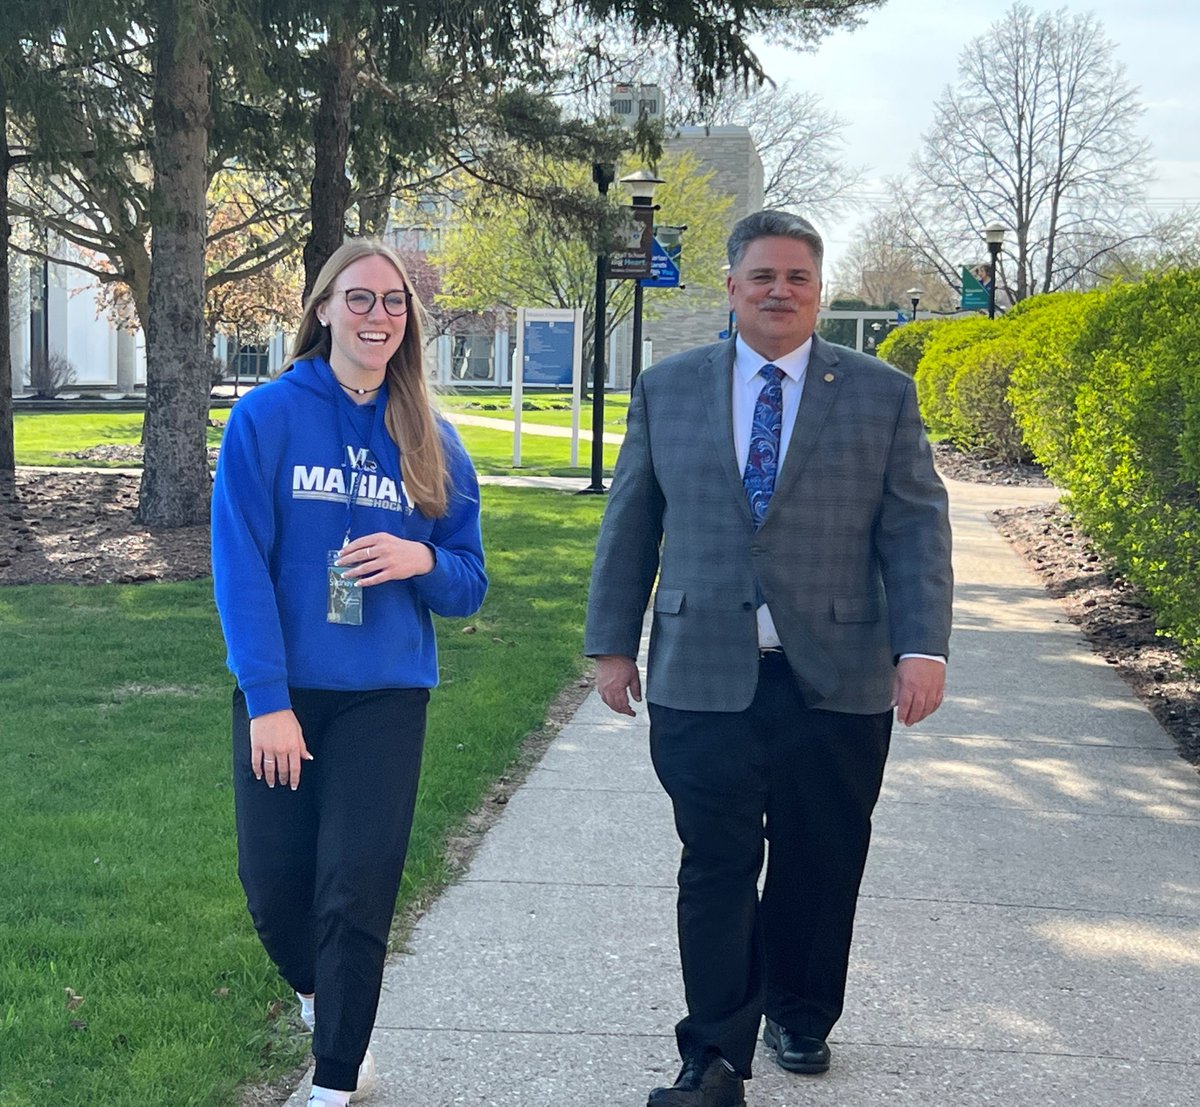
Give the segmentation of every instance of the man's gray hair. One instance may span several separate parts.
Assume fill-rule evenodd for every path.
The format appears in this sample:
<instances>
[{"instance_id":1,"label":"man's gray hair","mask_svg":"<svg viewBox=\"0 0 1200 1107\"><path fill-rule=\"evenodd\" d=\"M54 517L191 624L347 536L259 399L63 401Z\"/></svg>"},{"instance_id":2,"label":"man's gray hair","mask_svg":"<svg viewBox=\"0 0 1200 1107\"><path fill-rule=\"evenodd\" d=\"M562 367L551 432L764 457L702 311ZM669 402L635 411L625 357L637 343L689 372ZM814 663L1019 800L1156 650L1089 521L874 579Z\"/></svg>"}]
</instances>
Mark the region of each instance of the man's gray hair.
<instances>
[{"instance_id":1,"label":"man's gray hair","mask_svg":"<svg viewBox=\"0 0 1200 1107\"><path fill-rule=\"evenodd\" d=\"M804 242L810 247L819 275L822 268L824 247L820 235L808 221L787 211L766 209L745 217L736 224L730 234L727 245L728 261L731 270L737 267L750 243L757 239L765 237L788 237Z\"/></svg>"}]
</instances>

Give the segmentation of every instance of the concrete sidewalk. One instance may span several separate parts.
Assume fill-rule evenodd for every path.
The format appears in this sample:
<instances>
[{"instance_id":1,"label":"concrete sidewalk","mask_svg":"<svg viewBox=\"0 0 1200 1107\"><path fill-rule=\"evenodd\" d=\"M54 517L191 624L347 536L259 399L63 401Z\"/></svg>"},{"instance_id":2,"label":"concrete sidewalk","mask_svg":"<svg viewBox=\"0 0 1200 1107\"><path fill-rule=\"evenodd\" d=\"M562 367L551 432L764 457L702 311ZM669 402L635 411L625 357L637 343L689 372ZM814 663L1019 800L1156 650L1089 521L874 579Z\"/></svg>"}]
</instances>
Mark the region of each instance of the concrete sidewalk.
<instances>
[{"instance_id":1,"label":"concrete sidewalk","mask_svg":"<svg viewBox=\"0 0 1200 1107\"><path fill-rule=\"evenodd\" d=\"M452 424L475 426L495 430L513 432L514 426L514 418L480 416L454 411L445 410L440 413ZM555 425L538 423L527 419L522 419L522 434L545 437L566 438L572 437L572 430L569 426L563 427ZM620 445L624 439L624 434L620 432L604 432L602 437L605 444ZM591 443L593 435L590 429L586 429L581 425L590 419L590 411L584 413L579 431L580 440Z\"/></svg>"},{"instance_id":2,"label":"concrete sidewalk","mask_svg":"<svg viewBox=\"0 0 1200 1107\"><path fill-rule=\"evenodd\" d=\"M846 1012L833 1034L834 1068L823 1078L788 1076L760 1049L746 1101L752 1105L851 1107L1086 1104L1090 1107L1180 1107L1200 1103L1200 778L1114 672L1097 657L985 518L990 508L1045 499L1043 491L951 483L958 581L949 697L940 712L913 730L897 727L861 903ZM651 1085L673 1082L677 1069L672 1026L683 1010L674 928L674 878L678 854L668 806L649 765L645 711L632 721L609 713L592 693L488 834L467 875L422 918L407 953L389 965L373 1045L381 1075L377 1106L641 1107Z\"/></svg>"}]
</instances>

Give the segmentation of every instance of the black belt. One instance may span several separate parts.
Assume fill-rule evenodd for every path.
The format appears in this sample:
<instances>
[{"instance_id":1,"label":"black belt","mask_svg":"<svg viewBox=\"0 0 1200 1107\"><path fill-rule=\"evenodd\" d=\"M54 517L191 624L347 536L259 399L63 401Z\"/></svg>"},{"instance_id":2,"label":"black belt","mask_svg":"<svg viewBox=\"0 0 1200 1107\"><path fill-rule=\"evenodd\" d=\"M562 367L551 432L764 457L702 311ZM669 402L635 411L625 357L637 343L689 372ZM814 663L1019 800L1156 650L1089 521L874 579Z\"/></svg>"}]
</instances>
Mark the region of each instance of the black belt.
<instances>
[{"instance_id":1,"label":"black belt","mask_svg":"<svg viewBox=\"0 0 1200 1107\"><path fill-rule=\"evenodd\" d=\"M764 678L769 674L771 680L777 681L786 675L795 686L805 707L808 708L819 703L822 698L810 685L793 672L782 647L759 648L758 655Z\"/></svg>"}]
</instances>

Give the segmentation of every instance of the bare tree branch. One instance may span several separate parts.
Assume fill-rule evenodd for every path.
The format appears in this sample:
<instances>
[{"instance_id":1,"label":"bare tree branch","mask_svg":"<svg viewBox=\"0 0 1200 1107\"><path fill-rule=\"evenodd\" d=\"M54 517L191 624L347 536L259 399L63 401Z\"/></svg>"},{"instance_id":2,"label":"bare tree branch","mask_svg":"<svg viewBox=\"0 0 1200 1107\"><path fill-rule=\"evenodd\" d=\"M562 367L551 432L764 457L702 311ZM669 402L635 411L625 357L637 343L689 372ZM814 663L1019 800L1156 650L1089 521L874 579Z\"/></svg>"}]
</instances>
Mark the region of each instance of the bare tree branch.
<instances>
[{"instance_id":1,"label":"bare tree branch","mask_svg":"<svg viewBox=\"0 0 1200 1107\"><path fill-rule=\"evenodd\" d=\"M1092 14L1070 15L1066 10L1036 14L1025 2L1018 2L984 35L970 42L960 58L958 82L944 91L909 178L889 183L891 209L902 212L914 248L954 282L959 265L980 260L984 226L998 219L1008 230L1001 267L1008 299L1013 302L1035 293L1094 284L1099 260L1139 239L1139 210L1144 200L1148 143L1136 133L1142 110L1099 20Z\"/></svg>"}]
</instances>

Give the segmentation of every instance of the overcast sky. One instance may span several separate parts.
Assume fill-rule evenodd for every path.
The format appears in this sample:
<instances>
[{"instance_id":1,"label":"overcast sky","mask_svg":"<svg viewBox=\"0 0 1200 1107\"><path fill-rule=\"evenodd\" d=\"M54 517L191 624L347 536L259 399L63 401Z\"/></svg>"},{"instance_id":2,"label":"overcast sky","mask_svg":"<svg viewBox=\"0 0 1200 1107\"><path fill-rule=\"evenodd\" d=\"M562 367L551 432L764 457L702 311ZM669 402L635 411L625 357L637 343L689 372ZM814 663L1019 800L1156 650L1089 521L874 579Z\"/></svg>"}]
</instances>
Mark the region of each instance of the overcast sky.
<instances>
[{"instance_id":1,"label":"overcast sky","mask_svg":"<svg viewBox=\"0 0 1200 1107\"><path fill-rule=\"evenodd\" d=\"M932 120L932 106L947 84L954 83L962 47L988 30L1012 5L948 0L889 0L857 30L832 34L812 55L765 46L760 53L771 78L815 93L845 120L845 161L867 168L862 194L863 201L882 198L881 177L902 173ZM1155 176L1149 190L1156 209L1200 202L1200 63L1197 58L1197 36L1200 31L1200 4L1195 0L1029 0L1036 13L1066 8L1071 13L1092 12L1099 18L1146 110L1140 130L1152 142ZM831 264L836 262L857 223L870 212L863 210L824 228Z\"/></svg>"}]
</instances>

